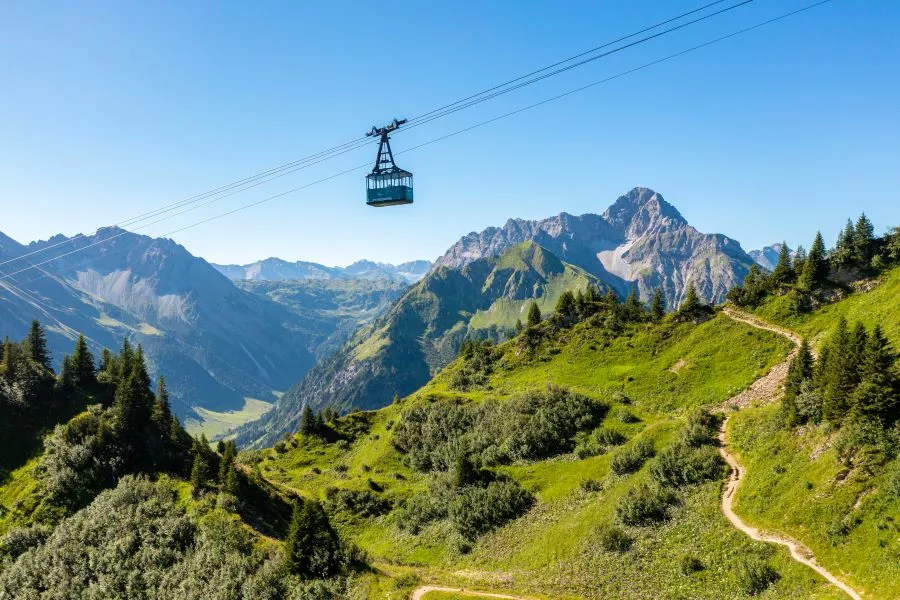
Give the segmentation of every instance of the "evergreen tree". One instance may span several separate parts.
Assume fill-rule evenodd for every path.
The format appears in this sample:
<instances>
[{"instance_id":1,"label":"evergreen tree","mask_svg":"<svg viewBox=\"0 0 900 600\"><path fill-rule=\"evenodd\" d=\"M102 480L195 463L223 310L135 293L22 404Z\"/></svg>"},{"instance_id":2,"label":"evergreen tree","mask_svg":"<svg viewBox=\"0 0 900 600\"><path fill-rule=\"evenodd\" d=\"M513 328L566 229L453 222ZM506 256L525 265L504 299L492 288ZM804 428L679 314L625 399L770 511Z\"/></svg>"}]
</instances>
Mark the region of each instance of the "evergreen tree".
<instances>
[{"instance_id":1,"label":"evergreen tree","mask_svg":"<svg viewBox=\"0 0 900 600\"><path fill-rule=\"evenodd\" d=\"M702 304L693 282L688 284L685 294L679 307L677 313L680 316L689 316L694 314L701 308Z\"/></svg>"},{"instance_id":2,"label":"evergreen tree","mask_svg":"<svg viewBox=\"0 0 900 600\"><path fill-rule=\"evenodd\" d=\"M211 477L212 470L208 456L209 451L205 439L197 440L195 438L192 448L193 462L191 471L190 480L194 497L199 497L207 487Z\"/></svg>"},{"instance_id":3,"label":"evergreen tree","mask_svg":"<svg viewBox=\"0 0 900 600\"><path fill-rule=\"evenodd\" d=\"M895 422L900 416L900 390L894 368L895 356L880 326L876 325L867 339L866 346L861 356L860 383L854 392L851 402L855 414L879 419L886 423Z\"/></svg>"},{"instance_id":4,"label":"evergreen tree","mask_svg":"<svg viewBox=\"0 0 900 600\"><path fill-rule=\"evenodd\" d=\"M515 334L518 335L523 330L523 326L521 320L517 318L515 325Z\"/></svg>"},{"instance_id":5,"label":"evergreen tree","mask_svg":"<svg viewBox=\"0 0 900 600\"><path fill-rule=\"evenodd\" d=\"M130 375L132 371L132 363L134 359L134 351L127 337L125 338L118 358L116 362L118 367L117 380L122 381L126 380Z\"/></svg>"},{"instance_id":6,"label":"evergreen tree","mask_svg":"<svg viewBox=\"0 0 900 600\"><path fill-rule=\"evenodd\" d=\"M666 308L665 301L661 288L657 288L654 293L650 306L650 312L651 318L655 321L659 321L664 316Z\"/></svg>"},{"instance_id":7,"label":"evergreen tree","mask_svg":"<svg viewBox=\"0 0 900 600\"><path fill-rule=\"evenodd\" d=\"M71 389L76 386L77 379L73 365L72 359L69 355L65 355L62 362L60 375L59 378L60 383L64 388Z\"/></svg>"},{"instance_id":8,"label":"evergreen tree","mask_svg":"<svg viewBox=\"0 0 900 600\"><path fill-rule=\"evenodd\" d=\"M805 263L807 259L807 253L805 249L802 245L798 245L797 249L796 249L793 261L793 270L796 278L800 277L804 271Z\"/></svg>"},{"instance_id":9,"label":"evergreen tree","mask_svg":"<svg viewBox=\"0 0 900 600\"><path fill-rule=\"evenodd\" d=\"M310 500L300 500L295 503L285 545L285 556L288 567L292 572L304 577L324 578L337 572L340 566L341 551L339 541L324 511L317 502Z\"/></svg>"},{"instance_id":10,"label":"evergreen tree","mask_svg":"<svg viewBox=\"0 0 900 600\"><path fill-rule=\"evenodd\" d=\"M79 335L71 360L71 364L74 374L74 379L77 385L83 389L90 389L96 382L96 374L94 358L89 348L83 335Z\"/></svg>"},{"instance_id":11,"label":"evergreen tree","mask_svg":"<svg viewBox=\"0 0 900 600\"><path fill-rule=\"evenodd\" d=\"M600 296L599 292L596 287L592 284L588 284L586 288L585 295L585 300L586 304L592 304L600 301Z\"/></svg>"},{"instance_id":12,"label":"evergreen tree","mask_svg":"<svg viewBox=\"0 0 900 600\"><path fill-rule=\"evenodd\" d=\"M304 435L312 435L316 433L315 429L316 425L315 420L315 416L310 406L307 403L304 407L301 417L299 432Z\"/></svg>"},{"instance_id":13,"label":"evergreen tree","mask_svg":"<svg viewBox=\"0 0 900 600\"><path fill-rule=\"evenodd\" d=\"M790 363L785 383L785 393L783 399L783 413L788 426L792 426L801 420L798 416L796 399L800 393L804 382L810 380L813 374L814 363L808 341L804 338L795 356Z\"/></svg>"},{"instance_id":14,"label":"evergreen tree","mask_svg":"<svg viewBox=\"0 0 900 600\"><path fill-rule=\"evenodd\" d=\"M575 313L575 298L571 291L565 291L560 296L557 302L555 312L566 319L569 319L573 317Z\"/></svg>"},{"instance_id":15,"label":"evergreen tree","mask_svg":"<svg viewBox=\"0 0 900 600\"><path fill-rule=\"evenodd\" d=\"M148 422L152 415L154 401L152 393L149 388L149 381L140 351L129 361L131 365L131 371L127 377L117 385L114 400L114 408L117 414L117 422L120 430L128 434L133 434L141 430Z\"/></svg>"},{"instance_id":16,"label":"evergreen tree","mask_svg":"<svg viewBox=\"0 0 900 600\"><path fill-rule=\"evenodd\" d=\"M533 327L541 323L542 316L540 310L535 302L531 302L528 312L527 317L527 323L528 327Z\"/></svg>"},{"instance_id":17,"label":"evergreen tree","mask_svg":"<svg viewBox=\"0 0 900 600\"><path fill-rule=\"evenodd\" d=\"M874 228L871 222L863 212L854 226L851 240L852 256L853 261L858 268L866 269L870 267L872 256L872 247L874 239Z\"/></svg>"},{"instance_id":18,"label":"evergreen tree","mask_svg":"<svg viewBox=\"0 0 900 600\"><path fill-rule=\"evenodd\" d=\"M314 429L317 434L321 434L324 431L325 423L321 410L315 414L314 425Z\"/></svg>"},{"instance_id":19,"label":"evergreen tree","mask_svg":"<svg viewBox=\"0 0 900 600\"><path fill-rule=\"evenodd\" d=\"M801 286L810 290L824 283L827 275L828 269L827 263L825 257L825 248L823 239L820 232L817 233L804 264L804 269L801 278Z\"/></svg>"},{"instance_id":20,"label":"evergreen tree","mask_svg":"<svg viewBox=\"0 0 900 600\"><path fill-rule=\"evenodd\" d=\"M781 285L789 283L793 280L793 271L789 251L786 242L782 242L777 263L772 273L772 280L777 285Z\"/></svg>"},{"instance_id":21,"label":"evergreen tree","mask_svg":"<svg viewBox=\"0 0 900 600\"><path fill-rule=\"evenodd\" d=\"M831 335L827 343L828 348L827 357L821 373L821 387L823 391L823 418L834 424L839 424L848 411L850 398L856 383L856 366L852 358L852 338L846 320L841 316L835 330Z\"/></svg>"},{"instance_id":22,"label":"evergreen tree","mask_svg":"<svg viewBox=\"0 0 900 600\"><path fill-rule=\"evenodd\" d=\"M47 345L46 335L43 328L37 319L32 321L28 334L23 342L23 347L27 356L32 360L43 367L48 370L52 370L52 368L49 351Z\"/></svg>"},{"instance_id":23,"label":"evergreen tree","mask_svg":"<svg viewBox=\"0 0 900 600\"><path fill-rule=\"evenodd\" d=\"M236 445L233 441L229 441L224 444L224 449L220 463L218 478L221 486L225 488L228 477L231 472L235 470L234 465L237 453Z\"/></svg>"},{"instance_id":24,"label":"evergreen tree","mask_svg":"<svg viewBox=\"0 0 900 600\"><path fill-rule=\"evenodd\" d=\"M830 257L832 264L835 268L842 268L850 266L853 262L853 242L855 230L852 222L849 218L845 227L838 235L835 247Z\"/></svg>"},{"instance_id":25,"label":"evergreen tree","mask_svg":"<svg viewBox=\"0 0 900 600\"><path fill-rule=\"evenodd\" d=\"M157 387L153 406L152 417L153 421L164 431L172 419L172 415L169 395L164 377L160 376L157 383Z\"/></svg>"},{"instance_id":26,"label":"evergreen tree","mask_svg":"<svg viewBox=\"0 0 900 600\"><path fill-rule=\"evenodd\" d=\"M15 379L20 347L8 338L8 337L4 339L2 353L2 360L0 360L0 373L9 383Z\"/></svg>"},{"instance_id":27,"label":"evergreen tree","mask_svg":"<svg viewBox=\"0 0 900 600\"><path fill-rule=\"evenodd\" d=\"M625 305L625 312L628 320L636 322L642 321L646 315L645 308L643 304L640 300L637 294L636 288L632 287L629 295L626 299Z\"/></svg>"}]
</instances>

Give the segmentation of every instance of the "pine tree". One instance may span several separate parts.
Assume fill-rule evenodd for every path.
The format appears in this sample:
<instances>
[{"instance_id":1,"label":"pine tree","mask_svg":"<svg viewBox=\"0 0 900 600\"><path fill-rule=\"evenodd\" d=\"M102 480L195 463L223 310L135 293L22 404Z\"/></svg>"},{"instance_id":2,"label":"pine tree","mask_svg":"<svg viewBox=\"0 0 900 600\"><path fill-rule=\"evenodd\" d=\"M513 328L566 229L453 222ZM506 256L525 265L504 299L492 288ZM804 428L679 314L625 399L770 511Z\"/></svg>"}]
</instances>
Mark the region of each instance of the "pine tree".
<instances>
[{"instance_id":1,"label":"pine tree","mask_svg":"<svg viewBox=\"0 0 900 600\"><path fill-rule=\"evenodd\" d=\"M807 261L807 253L805 249L802 245L798 245L795 251L793 262L793 267L795 278L799 278L802 274L804 270L806 259Z\"/></svg>"},{"instance_id":2,"label":"pine tree","mask_svg":"<svg viewBox=\"0 0 900 600\"><path fill-rule=\"evenodd\" d=\"M565 291L560 296L557 302L555 310L556 313L565 319L569 319L573 317L575 312L575 298L571 291Z\"/></svg>"},{"instance_id":3,"label":"pine tree","mask_svg":"<svg viewBox=\"0 0 900 600\"><path fill-rule=\"evenodd\" d=\"M841 316L834 331L827 342L828 349L827 360L822 371L823 409L823 417L833 424L839 424L848 411L850 400L850 396L855 386L855 381L857 373L856 366L852 361L852 340L846 320Z\"/></svg>"},{"instance_id":4,"label":"pine tree","mask_svg":"<svg viewBox=\"0 0 900 600\"><path fill-rule=\"evenodd\" d=\"M125 338L117 361L118 370L117 377L117 381L123 381L129 377L132 371L132 363L134 359L134 351L127 337Z\"/></svg>"},{"instance_id":5,"label":"pine tree","mask_svg":"<svg viewBox=\"0 0 900 600\"><path fill-rule=\"evenodd\" d=\"M666 308L665 301L661 288L657 288L654 293L650 306L650 312L651 318L655 321L659 321L664 316Z\"/></svg>"},{"instance_id":6,"label":"pine tree","mask_svg":"<svg viewBox=\"0 0 900 600\"><path fill-rule=\"evenodd\" d=\"M192 488L192 492L195 498L200 496L206 488L211 477L212 470L207 456L208 450L205 440L195 440L192 447L193 461L191 472L190 481Z\"/></svg>"},{"instance_id":7,"label":"pine tree","mask_svg":"<svg viewBox=\"0 0 900 600\"><path fill-rule=\"evenodd\" d=\"M9 383L15 379L20 347L8 338L4 339L2 351L2 359L0 359L0 373Z\"/></svg>"},{"instance_id":8,"label":"pine tree","mask_svg":"<svg viewBox=\"0 0 900 600\"><path fill-rule=\"evenodd\" d=\"M169 395L164 377L160 376L157 383L157 387L153 406L152 417L153 421L158 425L160 429L164 431L172 419L172 415Z\"/></svg>"},{"instance_id":9,"label":"pine tree","mask_svg":"<svg viewBox=\"0 0 900 600\"><path fill-rule=\"evenodd\" d=\"M895 356L880 326L876 325L867 339L866 346L861 357L860 382L853 394L851 402L855 414L879 419L886 423L890 423L900 418L900 391L894 369Z\"/></svg>"},{"instance_id":10,"label":"pine tree","mask_svg":"<svg viewBox=\"0 0 900 600\"><path fill-rule=\"evenodd\" d=\"M325 422L322 414L320 410L319 412L315 413L314 428L316 433L321 434L324 430Z\"/></svg>"},{"instance_id":11,"label":"pine tree","mask_svg":"<svg viewBox=\"0 0 900 600\"><path fill-rule=\"evenodd\" d=\"M796 399L800 393L803 383L812 377L814 363L808 341L804 338L795 356L790 363L785 382L785 393L783 399L783 412L787 426L792 426L799 422Z\"/></svg>"},{"instance_id":12,"label":"pine tree","mask_svg":"<svg viewBox=\"0 0 900 600\"><path fill-rule=\"evenodd\" d=\"M827 275L828 269L827 263L825 257L825 248L823 239L820 232L817 233L806 260L804 264L804 269L801 278L801 286L809 290L813 289L824 283Z\"/></svg>"},{"instance_id":13,"label":"pine tree","mask_svg":"<svg viewBox=\"0 0 900 600\"><path fill-rule=\"evenodd\" d=\"M872 248L874 237L874 228L871 222L863 212L854 226L851 240L852 256L853 261L858 268L867 269L871 266L872 252Z\"/></svg>"},{"instance_id":14,"label":"pine tree","mask_svg":"<svg viewBox=\"0 0 900 600\"><path fill-rule=\"evenodd\" d=\"M677 314L680 316L692 316L701 308L702 304L693 282L688 284L688 285L683 299L678 309Z\"/></svg>"},{"instance_id":15,"label":"pine tree","mask_svg":"<svg viewBox=\"0 0 900 600\"><path fill-rule=\"evenodd\" d=\"M52 367L46 337L44 330L37 319L32 321L28 334L22 344L26 354L32 360L43 367L48 370L52 370Z\"/></svg>"},{"instance_id":16,"label":"pine tree","mask_svg":"<svg viewBox=\"0 0 900 600\"><path fill-rule=\"evenodd\" d=\"M842 268L850 266L853 262L853 242L855 230L852 222L849 218L845 227L838 235L835 247L830 257L832 265L836 268Z\"/></svg>"},{"instance_id":17,"label":"pine tree","mask_svg":"<svg viewBox=\"0 0 900 600\"><path fill-rule=\"evenodd\" d=\"M636 288L633 286L626 300L625 305L625 310L628 320L636 322L642 321L646 316L645 307L638 297Z\"/></svg>"},{"instance_id":18,"label":"pine tree","mask_svg":"<svg viewBox=\"0 0 900 600\"><path fill-rule=\"evenodd\" d=\"M69 355L64 355L59 378L60 383L64 388L71 389L75 387L77 379L76 377L72 359Z\"/></svg>"},{"instance_id":19,"label":"pine tree","mask_svg":"<svg viewBox=\"0 0 900 600\"><path fill-rule=\"evenodd\" d=\"M527 323L528 327L533 327L539 325L541 321L542 317L540 310L535 302L531 302L528 312L527 317Z\"/></svg>"},{"instance_id":20,"label":"pine tree","mask_svg":"<svg viewBox=\"0 0 900 600\"><path fill-rule=\"evenodd\" d=\"M772 273L772 280L777 285L783 285L791 282L793 278L793 271L789 251L786 242L782 242L777 263Z\"/></svg>"},{"instance_id":21,"label":"pine tree","mask_svg":"<svg viewBox=\"0 0 900 600\"><path fill-rule=\"evenodd\" d=\"M83 389L90 389L96 382L96 372L93 354L91 353L89 348L83 335L79 335L71 360L71 366L73 370L75 383Z\"/></svg>"},{"instance_id":22,"label":"pine tree","mask_svg":"<svg viewBox=\"0 0 900 600\"><path fill-rule=\"evenodd\" d=\"M220 485L224 488L230 472L234 470L234 465L237 452L236 445L232 440L224 444L224 450L221 457L218 478Z\"/></svg>"},{"instance_id":23,"label":"pine tree","mask_svg":"<svg viewBox=\"0 0 900 600\"><path fill-rule=\"evenodd\" d=\"M518 335L523 330L523 326L521 320L517 318L515 325L515 334Z\"/></svg>"},{"instance_id":24,"label":"pine tree","mask_svg":"<svg viewBox=\"0 0 900 600\"><path fill-rule=\"evenodd\" d=\"M295 502L285 544L285 558L289 569L294 573L304 577L324 578L335 573L340 565L340 545L336 534L328 521L327 516L319 504L311 500L300 500Z\"/></svg>"},{"instance_id":25,"label":"pine tree","mask_svg":"<svg viewBox=\"0 0 900 600\"><path fill-rule=\"evenodd\" d=\"M311 435L315 434L315 416L310 406L306 404L302 412L299 430L300 433L304 435Z\"/></svg>"}]
</instances>

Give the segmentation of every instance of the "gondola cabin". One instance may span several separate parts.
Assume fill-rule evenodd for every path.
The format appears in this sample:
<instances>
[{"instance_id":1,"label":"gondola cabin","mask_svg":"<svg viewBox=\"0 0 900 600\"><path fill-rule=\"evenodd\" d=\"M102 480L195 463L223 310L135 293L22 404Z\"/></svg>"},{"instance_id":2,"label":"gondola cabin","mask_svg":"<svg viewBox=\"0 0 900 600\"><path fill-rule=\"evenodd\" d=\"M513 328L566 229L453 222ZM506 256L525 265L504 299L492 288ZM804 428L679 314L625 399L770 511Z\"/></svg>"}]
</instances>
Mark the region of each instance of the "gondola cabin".
<instances>
[{"instance_id":1,"label":"gondola cabin","mask_svg":"<svg viewBox=\"0 0 900 600\"><path fill-rule=\"evenodd\" d=\"M368 136L379 136L380 140L378 153L373 171L366 176L367 194L367 205L376 207L393 206L413 203L413 174L400 168L395 164L389 142L389 134L407 121L395 119L390 125L380 128L373 127Z\"/></svg>"}]
</instances>

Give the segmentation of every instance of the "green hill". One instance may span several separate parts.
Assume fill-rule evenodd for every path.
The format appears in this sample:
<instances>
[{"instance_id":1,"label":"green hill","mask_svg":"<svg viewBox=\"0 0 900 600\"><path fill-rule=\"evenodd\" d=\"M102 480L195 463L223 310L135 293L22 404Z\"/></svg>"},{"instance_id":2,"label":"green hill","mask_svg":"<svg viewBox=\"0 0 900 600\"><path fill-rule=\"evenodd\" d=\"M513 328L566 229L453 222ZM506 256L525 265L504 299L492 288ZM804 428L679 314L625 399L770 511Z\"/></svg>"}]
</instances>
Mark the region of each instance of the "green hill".
<instances>
[{"instance_id":1,"label":"green hill","mask_svg":"<svg viewBox=\"0 0 900 600\"><path fill-rule=\"evenodd\" d=\"M423 385L454 358L463 340L469 337L499 341L514 332L516 320L526 321L526 309L530 300L536 299L543 312L551 312L562 292L587 289L588 284L600 288L599 281L584 271L561 261L551 253L530 241L509 248L502 256L477 260L459 269L444 267L436 269L411 288L382 316L370 325L361 329L338 351L315 367L303 380L284 395L273 410L257 421L240 429L236 437L241 444L271 445L287 432L296 431L302 406L309 404L315 408L332 407L345 411L355 407L370 409L385 406L396 395L408 395Z\"/></svg>"}]
</instances>

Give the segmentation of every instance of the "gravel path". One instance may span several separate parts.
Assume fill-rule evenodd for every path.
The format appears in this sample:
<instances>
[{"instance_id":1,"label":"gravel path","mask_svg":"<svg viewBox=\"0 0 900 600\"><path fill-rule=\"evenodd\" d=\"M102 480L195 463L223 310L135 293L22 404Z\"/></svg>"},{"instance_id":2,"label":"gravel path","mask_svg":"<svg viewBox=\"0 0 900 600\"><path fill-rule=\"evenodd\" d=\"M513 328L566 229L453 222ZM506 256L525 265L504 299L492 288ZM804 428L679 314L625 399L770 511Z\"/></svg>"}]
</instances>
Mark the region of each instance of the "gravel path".
<instances>
[{"instance_id":1,"label":"gravel path","mask_svg":"<svg viewBox=\"0 0 900 600\"><path fill-rule=\"evenodd\" d=\"M819 565L810 549L789 537L765 532L746 524L733 510L734 495L744 478L746 471L728 449L727 442L727 425L728 417L727 412L719 434L720 446L719 451L728 464L731 470L722 494L722 512L736 528L755 540L786 546L794 560L811 568L855 600L861 600L861 595L824 568ZM756 381L750 388L726 401L725 407L743 408L754 401L772 402L778 400L790 361L796 353L796 348L784 361L770 370L768 374ZM789 339L797 346L801 340L797 334L788 330L768 324L751 315L727 307L724 312L731 318L749 325L781 334Z\"/></svg>"}]
</instances>

